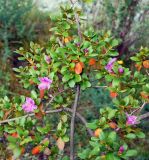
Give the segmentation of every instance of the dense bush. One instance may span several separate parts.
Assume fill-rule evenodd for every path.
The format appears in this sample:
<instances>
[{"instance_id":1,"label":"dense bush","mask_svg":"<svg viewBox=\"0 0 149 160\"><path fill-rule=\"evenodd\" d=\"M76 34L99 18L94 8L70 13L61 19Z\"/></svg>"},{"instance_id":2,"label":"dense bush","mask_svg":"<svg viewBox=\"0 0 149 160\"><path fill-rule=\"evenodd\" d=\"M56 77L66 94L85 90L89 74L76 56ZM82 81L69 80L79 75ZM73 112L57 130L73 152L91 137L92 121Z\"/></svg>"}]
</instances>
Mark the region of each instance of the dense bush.
<instances>
[{"instance_id":1,"label":"dense bush","mask_svg":"<svg viewBox=\"0 0 149 160\"><path fill-rule=\"evenodd\" d=\"M28 90L24 95L15 96L12 98L5 97L0 99L0 119L1 140L4 145L0 148L5 151L2 156L6 159L13 154L13 158L21 157L23 159L32 155L33 160L36 156L40 159L61 159L66 160L70 158L71 160L80 158L85 160L116 159L126 159L137 156L137 152L136 147L130 144L139 139L144 139L145 135L139 126L143 119L148 117L148 113L140 115L142 110L149 100L148 70L149 66L149 59L148 61L149 52L149 48L141 48L139 52L131 58L133 65L131 68L126 67L122 60L117 57L119 55L115 48L117 47L118 41L112 37L109 32L96 32L92 29L81 30L81 14L80 10L75 9L72 2L72 7L61 7L61 15L55 20L55 26L50 31L53 35L45 48L38 44L31 42L29 50L21 48L16 52L20 55L19 60L27 62L25 66L21 66L18 68L14 68L22 86ZM80 94L90 88L101 88L107 91L106 94L109 92L113 102L107 103L105 107L100 108L100 112L96 111L95 119L88 123L80 113L76 111L78 107ZM77 135L74 135L75 117L83 123L82 127L78 126L78 133L86 138L85 146L83 141L79 143L79 147L75 150L75 139ZM90 137L87 141L87 136L83 128L86 128L87 132ZM85 113L86 107L78 108ZM70 141L70 148L67 146ZM101 117L97 118L98 113ZM111 100L107 95L107 99ZM6 147L6 140L8 142Z\"/></svg>"}]
</instances>

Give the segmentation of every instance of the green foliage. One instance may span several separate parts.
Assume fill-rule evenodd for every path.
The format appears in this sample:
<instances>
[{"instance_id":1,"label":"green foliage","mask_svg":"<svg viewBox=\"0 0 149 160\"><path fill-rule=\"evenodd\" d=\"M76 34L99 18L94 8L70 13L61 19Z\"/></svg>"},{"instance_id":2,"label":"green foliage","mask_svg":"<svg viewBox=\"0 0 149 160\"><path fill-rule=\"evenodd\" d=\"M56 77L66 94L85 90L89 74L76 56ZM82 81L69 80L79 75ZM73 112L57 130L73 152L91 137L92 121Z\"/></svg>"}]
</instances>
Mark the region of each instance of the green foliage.
<instances>
[{"instance_id":1,"label":"green foliage","mask_svg":"<svg viewBox=\"0 0 149 160\"><path fill-rule=\"evenodd\" d=\"M13 39L17 40L23 37L29 33L30 34L31 34L32 26L30 26L30 29L26 27L24 19L27 14L31 9L32 5L32 1L30 0L26 0L22 2L21 2L18 0L11 0L13 1L5 0L1 0L0 3L0 19L1 23L0 34L1 36L0 40L3 41L3 46L4 50L2 51L3 53L2 55L5 60L12 54L11 51L9 47L9 41Z\"/></svg>"}]
</instances>

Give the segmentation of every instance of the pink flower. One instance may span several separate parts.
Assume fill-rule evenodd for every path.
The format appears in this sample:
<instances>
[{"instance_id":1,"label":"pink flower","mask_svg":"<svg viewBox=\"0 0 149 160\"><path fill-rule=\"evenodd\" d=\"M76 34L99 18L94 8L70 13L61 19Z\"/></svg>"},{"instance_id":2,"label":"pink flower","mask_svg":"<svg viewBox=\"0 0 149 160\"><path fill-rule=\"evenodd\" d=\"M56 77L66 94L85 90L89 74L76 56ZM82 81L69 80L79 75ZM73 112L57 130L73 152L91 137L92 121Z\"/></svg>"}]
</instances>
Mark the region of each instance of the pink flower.
<instances>
[{"instance_id":1,"label":"pink flower","mask_svg":"<svg viewBox=\"0 0 149 160\"><path fill-rule=\"evenodd\" d=\"M46 62L49 64L51 62L51 58L50 57L46 55L45 58Z\"/></svg>"},{"instance_id":2,"label":"pink flower","mask_svg":"<svg viewBox=\"0 0 149 160\"><path fill-rule=\"evenodd\" d=\"M86 47L84 50L85 53L88 53L89 51Z\"/></svg>"},{"instance_id":3,"label":"pink flower","mask_svg":"<svg viewBox=\"0 0 149 160\"><path fill-rule=\"evenodd\" d=\"M40 90L44 90L47 89L48 90L49 89L52 82L52 80L47 77L43 77L39 78L39 79L41 83L38 85L38 87Z\"/></svg>"},{"instance_id":4,"label":"pink flower","mask_svg":"<svg viewBox=\"0 0 149 160\"><path fill-rule=\"evenodd\" d=\"M124 147L122 146L120 146L119 151L119 153L123 153L124 151Z\"/></svg>"},{"instance_id":5,"label":"pink flower","mask_svg":"<svg viewBox=\"0 0 149 160\"><path fill-rule=\"evenodd\" d=\"M34 68L32 69L37 70L37 66L36 65L32 67Z\"/></svg>"},{"instance_id":6,"label":"pink flower","mask_svg":"<svg viewBox=\"0 0 149 160\"><path fill-rule=\"evenodd\" d=\"M112 58L105 67L106 70L110 73L112 73L112 70L114 62L118 59L116 58Z\"/></svg>"},{"instance_id":7,"label":"pink flower","mask_svg":"<svg viewBox=\"0 0 149 160\"><path fill-rule=\"evenodd\" d=\"M120 68L119 67L118 72L122 74L124 71L124 69L123 68Z\"/></svg>"},{"instance_id":8,"label":"pink flower","mask_svg":"<svg viewBox=\"0 0 149 160\"><path fill-rule=\"evenodd\" d=\"M137 116L131 115L126 114L127 118L126 124L128 125L132 125L137 124Z\"/></svg>"},{"instance_id":9,"label":"pink flower","mask_svg":"<svg viewBox=\"0 0 149 160\"><path fill-rule=\"evenodd\" d=\"M26 97L26 102L22 105L22 109L26 112L33 112L36 108L37 110L37 105L36 107L34 100L30 98Z\"/></svg>"}]
</instances>

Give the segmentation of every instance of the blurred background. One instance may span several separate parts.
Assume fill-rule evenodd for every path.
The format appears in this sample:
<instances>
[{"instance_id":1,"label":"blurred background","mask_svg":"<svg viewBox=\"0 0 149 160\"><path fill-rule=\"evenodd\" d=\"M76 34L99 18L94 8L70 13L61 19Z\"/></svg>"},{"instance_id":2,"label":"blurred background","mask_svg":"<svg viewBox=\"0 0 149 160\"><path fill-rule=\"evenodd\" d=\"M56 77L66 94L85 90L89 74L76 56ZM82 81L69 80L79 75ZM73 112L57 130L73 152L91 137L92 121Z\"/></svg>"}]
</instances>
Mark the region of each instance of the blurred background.
<instances>
[{"instance_id":1,"label":"blurred background","mask_svg":"<svg viewBox=\"0 0 149 160\"><path fill-rule=\"evenodd\" d=\"M22 62L18 62L15 50L21 47L28 49L30 41L33 41L39 43L45 47L50 37L49 29L54 25L49 18L53 15L58 15L60 10L59 11L59 6L62 5L69 4L69 0L22 0L24 1L16 0L0 0L0 69L0 97L9 96L9 97L26 92L18 81L13 70L14 67L18 67L24 63ZM84 23L82 27L84 30L89 27L93 26L95 30L102 31L111 31L112 36L119 40L119 45L117 48L120 57L126 64L130 65L129 57L137 53L141 46L149 47L149 0L79 0L74 4L83 9ZM84 115L90 120L96 116L96 111L100 108L108 105L112 105L112 103L108 93L103 90L105 89L88 89L87 91L82 93L82 98L81 105L86 107ZM149 141L147 138L143 141L139 142L139 141L132 145L138 144L138 148L140 152L138 160L149 160ZM149 123L145 122L141 127L145 129L147 135L149 135Z\"/></svg>"}]
</instances>

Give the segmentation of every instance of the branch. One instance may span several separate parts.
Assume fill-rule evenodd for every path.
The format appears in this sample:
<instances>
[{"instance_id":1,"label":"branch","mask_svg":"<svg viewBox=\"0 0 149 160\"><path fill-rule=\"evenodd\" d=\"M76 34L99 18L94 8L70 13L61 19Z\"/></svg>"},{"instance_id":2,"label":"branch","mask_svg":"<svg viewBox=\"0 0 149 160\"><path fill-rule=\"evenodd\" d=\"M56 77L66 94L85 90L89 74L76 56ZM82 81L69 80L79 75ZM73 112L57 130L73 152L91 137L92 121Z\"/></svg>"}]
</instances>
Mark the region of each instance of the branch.
<instances>
[{"instance_id":1,"label":"branch","mask_svg":"<svg viewBox=\"0 0 149 160\"><path fill-rule=\"evenodd\" d=\"M89 88L107 88L109 86L92 86Z\"/></svg>"},{"instance_id":2,"label":"branch","mask_svg":"<svg viewBox=\"0 0 149 160\"><path fill-rule=\"evenodd\" d=\"M142 120L149 117L149 112L148 112L144 114L143 114L138 117L139 120Z\"/></svg>"},{"instance_id":3,"label":"branch","mask_svg":"<svg viewBox=\"0 0 149 160\"><path fill-rule=\"evenodd\" d=\"M137 113L141 112L141 111L147 103L145 102L144 102L141 107L138 108L131 113L132 116L135 112L139 112Z\"/></svg>"},{"instance_id":4,"label":"branch","mask_svg":"<svg viewBox=\"0 0 149 160\"><path fill-rule=\"evenodd\" d=\"M80 27L80 20L78 14L74 11L75 19L77 25L78 35L80 37L80 41L82 41L82 35ZM76 4L72 1L74 0L70 0L71 3L74 10L74 4Z\"/></svg>"},{"instance_id":5,"label":"branch","mask_svg":"<svg viewBox=\"0 0 149 160\"><path fill-rule=\"evenodd\" d=\"M32 114L29 114L22 116L14 118L1 121L0 120L0 125L11 122L24 118L35 116L35 113L30 113ZM77 119L78 117L82 123L86 127L86 131L87 130L89 135L92 136L93 136L93 131L91 129L87 128L87 122L85 118L80 114L76 112ZM59 108L61 109L49 110L44 113L48 114L53 113L58 113L64 111L68 112L73 113L73 110L69 108Z\"/></svg>"},{"instance_id":6,"label":"branch","mask_svg":"<svg viewBox=\"0 0 149 160\"><path fill-rule=\"evenodd\" d=\"M70 160L74 160L74 133L75 119L77 107L80 93L80 85L77 85L77 89L76 93L75 100L74 104L72 108L72 116L71 120L70 133Z\"/></svg>"},{"instance_id":7,"label":"branch","mask_svg":"<svg viewBox=\"0 0 149 160\"><path fill-rule=\"evenodd\" d=\"M80 113L76 112L76 116L79 118L82 123L83 125L84 123L84 127L85 126L88 133L92 138L93 134L93 131L87 127L87 121L86 120ZM64 110L72 113L74 111L72 109L68 108L64 108Z\"/></svg>"},{"instance_id":8,"label":"branch","mask_svg":"<svg viewBox=\"0 0 149 160\"><path fill-rule=\"evenodd\" d=\"M80 93L80 85L75 86L77 87L77 91L76 93L75 100L72 110L73 111L72 114L71 122L70 131L70 160L74 160L74 133L75 119L77 107ZM78 15L74 10L76 24L77 24L78 35L80 39L81 43L82 41L82 35L80 27L80 20ZM74 9L74 5L73 0L70 0L70 1L72 5L73 11Z\"/></svg>"}]
</instances>

